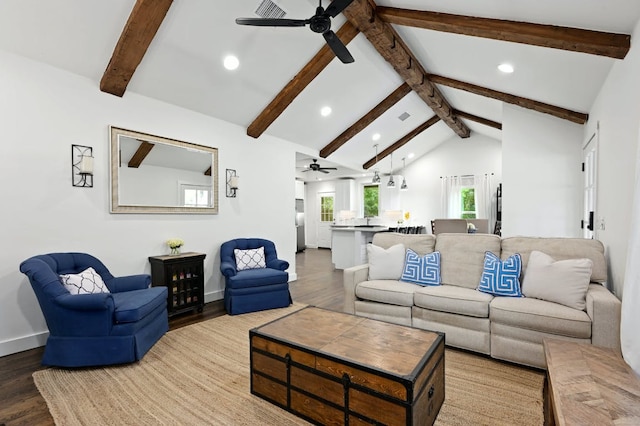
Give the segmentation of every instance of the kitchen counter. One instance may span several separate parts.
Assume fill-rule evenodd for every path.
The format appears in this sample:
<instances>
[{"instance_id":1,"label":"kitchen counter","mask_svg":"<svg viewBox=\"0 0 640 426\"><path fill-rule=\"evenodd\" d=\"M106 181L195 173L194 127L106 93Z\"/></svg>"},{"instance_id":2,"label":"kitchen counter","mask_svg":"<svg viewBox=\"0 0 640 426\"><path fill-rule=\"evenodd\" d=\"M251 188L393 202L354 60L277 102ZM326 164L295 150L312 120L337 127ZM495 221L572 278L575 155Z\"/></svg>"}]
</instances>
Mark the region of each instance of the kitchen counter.
<instances>
[{"instance_id":1,"label":"kitchen counter","mask_svg":"<svg viewBox=\"0 0 640 426\"><path fill-rule=\"evenodd\" d=\"M355 232L353 231L368 232L378 232L387 231L389 227L373 225L369 226L361 225L354 226L336 225L331 226L332 231L348 231Z\"/></svg>"},{"instance_id":2,"label":"kitchen counter","mask_svg":"<svg viewBox=\"0 0 640 426\"><path fill-rule=\"evenodd\" d=\"M367 256L366 245L371 242L375 233L380 232L387 231L388 227L375 225L367 226L354 226L332 225L332 263L336 269L343 269L358 265L367 263Z\"/></svg>"}]
</instances>

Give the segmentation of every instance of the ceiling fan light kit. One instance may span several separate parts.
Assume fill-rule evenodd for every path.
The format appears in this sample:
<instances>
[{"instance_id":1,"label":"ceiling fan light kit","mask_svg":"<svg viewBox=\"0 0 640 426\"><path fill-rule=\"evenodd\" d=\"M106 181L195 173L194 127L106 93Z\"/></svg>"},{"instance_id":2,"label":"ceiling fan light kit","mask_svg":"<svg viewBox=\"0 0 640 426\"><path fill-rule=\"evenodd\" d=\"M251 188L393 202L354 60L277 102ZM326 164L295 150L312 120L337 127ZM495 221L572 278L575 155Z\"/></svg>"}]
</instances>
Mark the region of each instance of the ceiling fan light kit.
<instances>
[{"instance_id":1,"label":"ceiling fan light kit","mask_svg":"<svg viewBox=\"0 0 640 426\"><path fill-rule=\"evenodd\" d=\"M237 18L236 23L240 25L277 27L302 27L308 25L313 32L322 34L328 46L343 63L353 63L354 59L344 44L331 28L331 18L335 17L351 4L353 0L334 0L325 10L322 6L322 0L320 0L315 15L308 19L259 18Z\"/></svg>"}]
</instances>

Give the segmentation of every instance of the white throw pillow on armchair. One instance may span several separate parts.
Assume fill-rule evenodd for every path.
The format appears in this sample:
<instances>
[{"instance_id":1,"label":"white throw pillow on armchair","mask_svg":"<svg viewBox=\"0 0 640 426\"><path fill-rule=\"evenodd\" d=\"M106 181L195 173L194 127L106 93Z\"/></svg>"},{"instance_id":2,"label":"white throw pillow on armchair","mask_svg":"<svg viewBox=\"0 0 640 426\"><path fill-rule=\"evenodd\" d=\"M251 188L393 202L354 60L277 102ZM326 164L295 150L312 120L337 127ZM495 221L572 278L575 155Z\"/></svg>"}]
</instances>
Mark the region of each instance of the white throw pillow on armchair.
<instances>
[{"instance_id":1,"label":"white throw pillow on armchair","mask_svg":"<svg viewBox=\"0 0 640 426\"><path fill-rule=\"evenodd\" d=\"M399 280L402 274L404 268L405 252L405 248L403 244L397 244L387 249L371 244L367 244L367 249L369 269L369 280Z\"/></svg>"}]
</instances>

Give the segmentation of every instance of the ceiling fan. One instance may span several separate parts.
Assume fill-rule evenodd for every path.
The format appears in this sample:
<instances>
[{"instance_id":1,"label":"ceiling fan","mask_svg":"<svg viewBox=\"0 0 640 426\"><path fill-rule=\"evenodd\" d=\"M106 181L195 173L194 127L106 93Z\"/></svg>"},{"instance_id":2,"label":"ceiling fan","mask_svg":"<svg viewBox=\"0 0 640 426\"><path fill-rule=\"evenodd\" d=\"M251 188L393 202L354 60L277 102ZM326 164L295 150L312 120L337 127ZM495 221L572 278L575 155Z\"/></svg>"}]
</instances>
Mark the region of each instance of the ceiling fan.
<instances>
[{"instance_id":1,"label":"ceiling fan","mask_svg":"<svg viewBox=\"0 0 640 426\"><path fill-rule=\"evenodd\" d=\"M319 0L319 5L314 16L308 19L257 18L237 18L236 23L240 25L261 26L286 27L300 27L309 25L311 30L317 33L322 33L328 45L339 59L344 63L351 63L355 60L342 42L331 29L331 18L336 16L352 3L353 0L334 0L325 10L322 6L322 0Z\"/></svg>"},{"instance_id":2,"label":"ceiling fan","mask_svg":"<svg viewBox=\"0 0 640 426\"><path fill-rule=\"evenodd\" d=\"M337 170L337 168L333 167L322 167L317 163L317 159L313 159L313 163L310 164L308 168L302 171L303 172L314 171L321 172L327 174L329 173L329 170Z\"/></svg>"}]
</instances>

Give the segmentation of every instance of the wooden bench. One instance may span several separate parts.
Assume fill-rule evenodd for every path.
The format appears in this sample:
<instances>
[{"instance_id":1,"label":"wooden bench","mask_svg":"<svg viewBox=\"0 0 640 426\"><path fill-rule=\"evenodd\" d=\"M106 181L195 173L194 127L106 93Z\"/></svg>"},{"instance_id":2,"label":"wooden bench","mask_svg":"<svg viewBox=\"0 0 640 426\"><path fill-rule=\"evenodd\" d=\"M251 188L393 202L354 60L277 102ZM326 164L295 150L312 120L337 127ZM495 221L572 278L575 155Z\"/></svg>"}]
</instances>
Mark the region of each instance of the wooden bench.
<instances>
[{"instance_id":1,"label":"wooden bench","mask_svg":"<svg viewBox=\"0 0 640 426\"><path fill-rule=\"evenodd\" d=\"M545 389L545 424L570 425L640 425L640 381L618 352L611 349L594 346L590 344L577 343L554 339L543 339L547 369L547 377Z\"/></svg>"}]
</instances>

